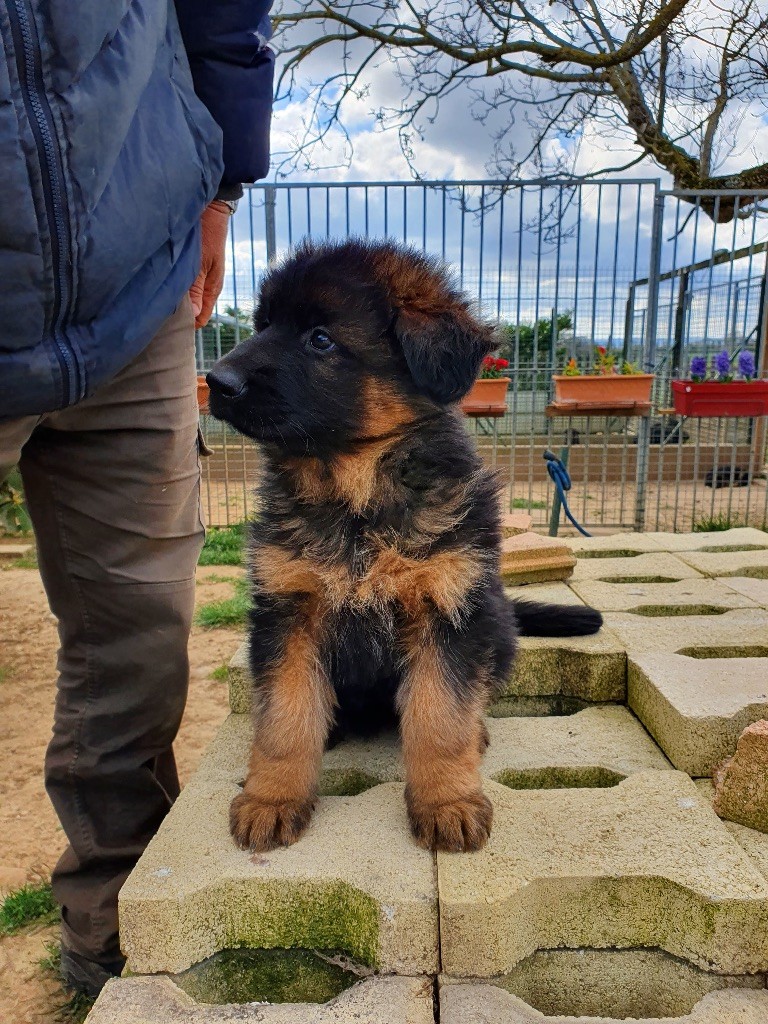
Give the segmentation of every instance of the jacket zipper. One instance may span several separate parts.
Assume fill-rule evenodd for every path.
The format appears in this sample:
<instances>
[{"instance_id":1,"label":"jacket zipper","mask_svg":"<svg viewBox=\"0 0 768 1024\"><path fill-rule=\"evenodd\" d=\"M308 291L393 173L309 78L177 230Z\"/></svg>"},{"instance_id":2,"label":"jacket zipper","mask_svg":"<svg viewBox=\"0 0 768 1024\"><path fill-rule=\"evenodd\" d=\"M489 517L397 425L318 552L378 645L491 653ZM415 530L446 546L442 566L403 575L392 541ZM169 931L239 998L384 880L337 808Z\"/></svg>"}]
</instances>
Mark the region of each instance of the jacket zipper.
<instances>
[{"instance_id":1,"label":"jacket zipper","mask_svg":"<svg viewBox=\"0 0 768 1024\"><path fill-rule=\"evenodd\" d=\"M63 334L62 325L72 294L69 226L64 211L65 195L61 157L53 125L53 116L45 91L40 50L33 32L33 15L28 0L12 0L7 9L13 31L17 66L24 103L39 153L45 205L52 242L52 258L54 291L51 324L55 352L61 369L63 405L70 405L82 398L84 391L75 354L71 346Z\"/></svg>"}]
</instances>

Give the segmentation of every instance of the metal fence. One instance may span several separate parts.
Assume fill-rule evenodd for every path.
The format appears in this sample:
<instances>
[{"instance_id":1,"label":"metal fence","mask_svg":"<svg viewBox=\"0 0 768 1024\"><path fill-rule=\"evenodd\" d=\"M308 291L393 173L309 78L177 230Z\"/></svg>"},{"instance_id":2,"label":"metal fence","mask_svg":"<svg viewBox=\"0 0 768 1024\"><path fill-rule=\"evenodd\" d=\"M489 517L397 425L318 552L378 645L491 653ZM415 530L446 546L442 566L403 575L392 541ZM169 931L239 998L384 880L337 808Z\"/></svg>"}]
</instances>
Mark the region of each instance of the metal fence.
<instances>
[{"instance_id":1,"label":"metal fence","mask_svg":"<svg viewBox=\"0 0 768 1024\"><path fill-rule=\"evenodd\" d=\"M323 238L356 235L394 238L442 256L488 317L500 322L500 340L512 366L507 415L496 419L466 419L482 453L505 477L510 507L530 509L539 528L547 522L553 495L542 456L547 447L567 452L573 482L572 507L587 528L688 530L716 521L764 525L768 517L765 419L680 420L670 411L670 380L687 370L691 356L749 349L765 372L767 217L760 208L768 194L664 192L656 181L624 179L597 183L549 182L439 182L257 185L249 188L232 223L225 286L211 324L197 335L197 362L201 372L249 333L257 281L265 266L304 237ZM598 345L655 373L653 415L640 417L550 417L551 377L572 354L588 361ZM209 524L236 522L251 513L258 452L250 443L204 415L203 429L214 456L205 461L204 482Z\"/></svg>"}]
</instances>

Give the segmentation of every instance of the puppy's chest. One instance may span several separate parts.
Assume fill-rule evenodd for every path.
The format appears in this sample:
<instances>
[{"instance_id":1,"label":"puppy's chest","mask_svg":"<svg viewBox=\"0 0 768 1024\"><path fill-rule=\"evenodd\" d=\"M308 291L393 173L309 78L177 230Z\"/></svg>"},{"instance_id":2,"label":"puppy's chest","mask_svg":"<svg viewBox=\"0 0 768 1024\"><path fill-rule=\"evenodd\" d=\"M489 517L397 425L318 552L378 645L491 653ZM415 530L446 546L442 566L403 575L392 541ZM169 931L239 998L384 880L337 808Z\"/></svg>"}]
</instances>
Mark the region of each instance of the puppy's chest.
<instances>
[{"instance_id":1,"label":"puppy's chest","mask_svg":"<svg viewBox=\"0 0 768 1024\"><path fill-rule=\"evenodd\" d=\"M274 593L289 595L309 595L318 599L321 605L331 609L374 610L397 604L410 615L417 616L429 606L435 607L452 617L461 608L467 589L478 577L478 565L471 552L459 549L416 557L378 539L362 535L349 546L345 559L324 559L310 553L296 554L279 545L265 544L251 551L255 575L264 588Z\"/></svg>"}]
</instances>

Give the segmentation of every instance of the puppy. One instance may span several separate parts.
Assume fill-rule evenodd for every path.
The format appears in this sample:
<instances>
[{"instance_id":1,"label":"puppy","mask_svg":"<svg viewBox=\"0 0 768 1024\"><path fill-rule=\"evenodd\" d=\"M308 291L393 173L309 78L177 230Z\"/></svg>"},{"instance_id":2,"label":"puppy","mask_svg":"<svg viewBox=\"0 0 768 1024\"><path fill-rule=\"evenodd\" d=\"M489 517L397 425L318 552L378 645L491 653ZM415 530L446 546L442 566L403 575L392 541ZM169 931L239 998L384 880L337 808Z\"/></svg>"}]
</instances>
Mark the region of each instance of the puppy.
<instances>
[{"instance_id":1,"label":"puppy","mask_svg":"<svg viewBox=\"0 0 768 1024\"><path fill-rule=\"evenodd\" d=\"M317 245L306 243L266 275L260 289L254 335L220 360L208 375L211 412L260 444L263 454L259 520L251 534L252 607L250 625L250 662L256 685L255 739L243 792L231 803L231 831L238 846L259 852L295 842L308 825L315 800L322 754L327 744L351 733L368 735L399 722L407 777L405 796L412 833L423 847L451 851L478 850L489 837L493 811L481 788L480 762L488 741L483 715L490 698L508 680L519 630L530 635L573 635L597 632L603 620L593 609L510 603L499 576L500 506L497 481L477 456L456 405L475 380L483 357L493 348L492 328L480 320L441 265L422 253L393 244L354 240Z\"/></svg>"}]
</instances>

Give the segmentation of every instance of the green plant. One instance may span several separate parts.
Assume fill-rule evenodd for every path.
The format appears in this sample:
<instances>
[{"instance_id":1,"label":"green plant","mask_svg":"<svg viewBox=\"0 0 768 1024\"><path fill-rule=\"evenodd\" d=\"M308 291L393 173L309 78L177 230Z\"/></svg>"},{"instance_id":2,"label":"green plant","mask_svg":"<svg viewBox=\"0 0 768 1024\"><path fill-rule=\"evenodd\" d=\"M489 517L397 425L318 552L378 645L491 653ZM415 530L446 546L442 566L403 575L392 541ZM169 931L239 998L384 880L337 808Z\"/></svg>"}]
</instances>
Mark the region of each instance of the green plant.
<instances>
[{"instance_id":1,"label":"green plant","mask_svg":"<svg viewBox=\"0 0 768 1024\"><path fill-rule=\"evenodd\" d=\"M243 549L246 537L247 523L241 523L233 526L220 528L209 528L199 560L198 565L238 565L242 563L243 557Z\"/></svg>"},{"instance_id":2,"label":"green plant","mask_svg":"<svg viewBox=\"0 0 768 1024\"><path fill-rule=\"evenodd\" d=\"M532 500L521 498L516 498L512 500L511 507L515 509L530 510L538 510L547 508L547 501Z\"/></svg>"},{"instance_id":3,"label":"green plant","mask_svg":"<svg viewBox=\"0 0 768 1024\"><path fill-rule=\"evenodd\" d=\"M746 525L742 520L727 513L719 513L711 516L707 516L695 521L692 528L692 532L721 532Z\"/></svg>"},{"instance_id":4,"label":"green plant","mask_svg":"<svg viewBox=\"0 0 768 1024\"><path fill-rule=\"evenodd\" d=\"M31 530L32 526L25 502L21 477L18 469L14 469L8 477L0 483L0 534L19 535L28 534Z\"/></svg>"},{"instance_id":5,"label":"green plant","mask_svg":"<svg viewBox=\"0 0 768 1024\"><path fill-rule=\"evenodd\" d=\"M211 672L211 678L218 682L225 682L228 677L228 664L223 663Z\"/></svg>"},{"instance_id":6,"label":"green plant","mask_svg":"<svg viewBox=\"0 0 768 1024\"><path fill-rule=\"evenodd\" d=\"M59 982L62 1001L53 1006L54 1020L62 1024L83 1024L96 1001L82 992L66 990L61 981L61 951L59 942L49 942L45 944L46 955L39 962L39 966L43 972L51 975Z\"/></svg>"},{"instance_id":7,"label":"green plant","mask_svg":"<svg viewBox=\"0 0 768 1024\"><path fill-rule=\"evenodd\" d=\"M621 364L620 368L616 368L616 355L608 350L605 346L596 346L595 351L595 357L591 371L584 375L591 376L638 375L643 372L635 364L625 360ZM564 376L582 376L582 371L576 358L571 357L566 363L563 370Z\"/></svg>"},{"instance_id":8,"label":"green plant","mask_svg":"<svg viewBox=\"0 0 768 1024\"><path fill-rule=\"evenodd\" d=\"M55 902L49 881L36 884L27 884L6 896L0 907L0 934L8 935L13 934L33 922L52 923L58 915L58 907Z\"/></svg>"},{"instance_id":9,"label":"green plant","mask_svg":"<svg viewBox=\"0 0 768 1024\"><path fill-rule=\"evenodd\" d=\"M499 333L501 340L499 347L499 355L513 362L517 352L517 365L523 366L533 364L549 364L551 359L553 321L551 317L540 319L534 323L505 324L500 326ZM571 331L573 327L572 313L566 312L556 316L557 337L565 331Z\"/></svg>"},{"instance_id":10,"label":"green plant","mask_svg":"<svg viewBox=\"0 0 768 1024\"><path fill-rule=\"evenodd\" d=\"M205 628L215 628L238 627L245 624L250 604L248 592L248 580L239 578L234 585L235 594L232 598L206 603L198 609L195 619L196 624Z\"/></svg>"}]
</instances>

